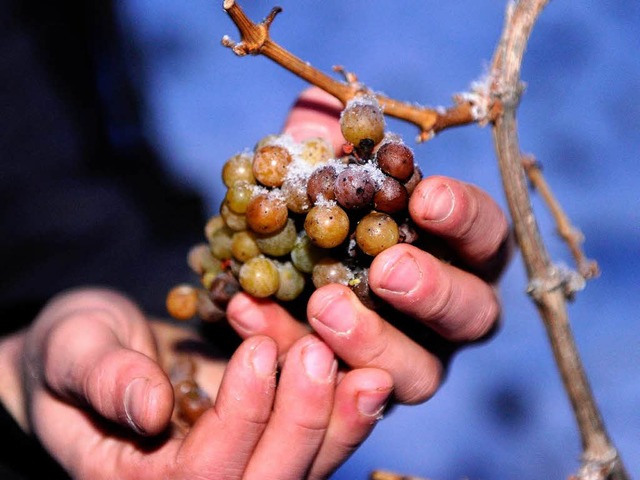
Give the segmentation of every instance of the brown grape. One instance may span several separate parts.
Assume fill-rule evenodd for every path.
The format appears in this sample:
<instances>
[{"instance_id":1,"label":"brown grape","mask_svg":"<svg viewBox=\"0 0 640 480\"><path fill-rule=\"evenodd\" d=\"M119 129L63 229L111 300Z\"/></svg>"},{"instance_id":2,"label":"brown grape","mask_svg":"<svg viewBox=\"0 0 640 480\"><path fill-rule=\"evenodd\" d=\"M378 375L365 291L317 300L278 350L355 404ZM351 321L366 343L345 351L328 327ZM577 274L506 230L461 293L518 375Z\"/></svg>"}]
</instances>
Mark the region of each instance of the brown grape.
<instances>
[{"instance_id":1,"label":"brown grape","mask_svg":"<svg viewBox=\"0 0 640 480\"><path fill-rule=\"evenodd\" d=\"M397 223L388 215L380 212L372 211L360 220L356 228L355 235L357 245L368 255L373 256L398 243L399 239L399 231Z\"/></svg>"},{"instance_id":2,"label":"brown grape","mask_svg":"<svg viewBox=\"0 0 640 480\"><path fill-rule=\"evenodd\" d=\"M397 180L390 176L386 176L381 185L374 195L373 200L374 209L387 213L392 214L406 210L408 204L409 196L406 188Z\"/></svg>"},{"instance_id":3,"label":"brown grape","mask_svg":"<svg viewBox=\"0 0 640 480\"><path fill-rule=\"evenodd\" d=\"M328 201L335 200L335 182L338 175L335 167L331 165L327 165L314 170L309 177L307 183L307 193L312 203L316 203L320 201Z\"/></svg>"},{"instance_id":4,"label":"brown grape","mask_svg":"<svg viewBox=\"0 0 640 480\"><path fill-rule=\"evenodd\" d=\"M414 169L414 155L410 148L402 143L396 142L391 142L381 145L376 154L376 160L378 165L383 172L401 181L407 181L413 175Z\"/></svg>"},{"instance_id":5,"label":"brown grape","mask_svg":"<svg viewBox=\"0 0 640 480\"><path fill-rule=\"evenodd\" d=\"M339 204L348 209L360 209L366 207L372 203L376 188L374 181L368 169L362 166L356 165L351 165L342 171L337 177L335 181L335 197Z\"/></svg>"},{"instance_id":6,"label":"brown grape","mask_svg":"<svg viewBox=\"0 0 640 480\"><path fill-rule=\"evenodd\" d=\"M286 204L283 199L276 195L267 193L263 193L253 197L247 207L246 216L247 226L256 233L267 234L275 232L281 229L285 226L288 216L288 210Z\"/></svg>"},{"instance_id":7,"label":"brown grape","mask_svg":"<svg viewBox=\"0 0 640 480\"><path fill-rule=\"evenodd\" d=\"M285 178L287 171L287 167L291 161L291 156L287 150L283 147L278 145L267 145L260 148L255 154L252 167L255 178L263 185L270 187L277 187L281 186Z\"/></svg>"},{"instance_id":8,"label":"brown grape","mask_svg":"<svg viewBox=\"0 0 640 480\"><path fill-rule=\"evenodd\" d=\"M192 318L197 314L198 292L193 286L186 284L182 284L174 287L170 290L166 298L166 306L167 310L172 317L179 320L187 320Z\"/></svg>"},{"instance_id":9,"label":"brown grape","mask_svg":"<svg viewBox=\"0 0 640 480\"><path fill-rule=\"evenodd\" d=\"M304 224L304 228L311 241L316 245L323 248L332 248L341 244L347 237L349 233L349 218L345 212L340 206L333 204L321 204L313 207L306 215Z\"/></svg>"},{"instance_id":10,"label":"brown grape","mask_svg":"<svg viewBox=\"0 0 640 480\"><path fill-rule=\"evenodd\" d=\"M312 203L307 193L307 178L303 176L293 176L285 178L285 180L281 187L281 191L285 198L287 207L289 210L295 213L305 213L311 208Z\"/></svg>"},{"instance_id":11,"label":"brown grape","mask_svg":"<svg viewBox=\"0 0 640 480\"><path fill-rule=\"evenodd\" d=\"M312 281L315 287L319 288L327 284L336 283L347 285L353 277L353 272L341 261L330 257L326 257L322 259L314 266L312 274Z\"/></svg>"}]
</instances>

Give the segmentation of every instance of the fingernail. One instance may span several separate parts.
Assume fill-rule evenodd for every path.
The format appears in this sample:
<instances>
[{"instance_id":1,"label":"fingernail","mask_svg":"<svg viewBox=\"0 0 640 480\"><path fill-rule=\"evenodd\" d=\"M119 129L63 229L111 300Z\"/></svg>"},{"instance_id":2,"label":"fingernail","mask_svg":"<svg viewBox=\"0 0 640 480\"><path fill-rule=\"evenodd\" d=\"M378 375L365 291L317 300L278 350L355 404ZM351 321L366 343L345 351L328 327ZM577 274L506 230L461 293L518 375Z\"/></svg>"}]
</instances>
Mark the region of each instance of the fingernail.
<instances>
[{"instance_id":1,"label":"fingernail","mask_svg":"<svg viewBox=\"0 0 640 480\"><path fill-rule=\"evenodd\" d=\"M378 420L382 418L382 414L386 405L391 389L384 389L380 390L360 391L357 396L357 408L360 413L365 416L374 418Z\"/></svg>"},{"instance_id":2,"label":"fingernail","mask_svg":"<svg viewBox=\"0 0 640 480\"><path fill-rule=\"evenodd\" d=\"M328 296L324 298L323 302L318 310L315 314L311 313L311 319L318 321L337 334L346 335L350 333L354 327L356 322L354 308L348 298L342 293Z\"/></svg>"},{"instance_id":3,"label":"fingernail","mask_svg":"<svg viewBox=\"0 0 640 480\"><path fill-rule=\"evenodd\" d=\"M441 222L447 219L451 214L453 212L455 199L453 192L448 184L441 184L437 187L429 190L424 194L423 199L425 203L426 210L423 216L424 220L432 222Z\"/></svg>"},{"instance_id":4,"label":"fingernail","mask_svg":"<svg viewBox=\"0 0 640 480\"><path fill-rule=\"evenodd\" d=\"M250 335L264 331L265 325L265 320L263 315L257 313L250 300L243 295L239 295L234 300L233 314L228 316L229 321L242 333Z\"/></svg>"},{"instance_id":5,"label":"fingernail","mask_svg":"<svg viewBox=\"0 0 640 480\"><path fill-rule=\"evenodd\" d=\"M277 348L274 342L267 340L262 340L251 347L250 358L251 365L255 373L260 377L268 377L273 375L276 369L277 355Z\"/></svg>"},{"instance_id":6,"label":"fingernail","mask_svg":"<svg viewBox=\"0 0 640 480\"><path fill-rule=\"evenodd\" d=\"M331 350L325 345L317 340L313 340L303 348L301 352L303 365L307 376L313 380L321 382L327 382L333 379L337 370L337 363Z\"/></svg>"},{"instance_id":7,"label":"fingernail","mask_svg":"<svg viewBox=\"0 0 640 480\"><path fill-rule=\"evenodd\" d=\"M124 405L127 422L137 433L144 434L145 430L140 426L139 421L145 413L147 402L146 394L148 386L148 379L144 378L137 378L130 382L125 391L124 400Z\"/></svg>"},{"instance_id":8,"label":"fingernail","mask_svg":"<svg viewBox=\"0 0 640 480\"><path fill-rule=\"evenodd\" d=\"M421 279L423 274L414 257L411 254L405 253L395 260L391 260L384 266L383 273L380 284L380 288L389 292L401 294L405 294L416 288Z\"/></svg>"}]
</instances>

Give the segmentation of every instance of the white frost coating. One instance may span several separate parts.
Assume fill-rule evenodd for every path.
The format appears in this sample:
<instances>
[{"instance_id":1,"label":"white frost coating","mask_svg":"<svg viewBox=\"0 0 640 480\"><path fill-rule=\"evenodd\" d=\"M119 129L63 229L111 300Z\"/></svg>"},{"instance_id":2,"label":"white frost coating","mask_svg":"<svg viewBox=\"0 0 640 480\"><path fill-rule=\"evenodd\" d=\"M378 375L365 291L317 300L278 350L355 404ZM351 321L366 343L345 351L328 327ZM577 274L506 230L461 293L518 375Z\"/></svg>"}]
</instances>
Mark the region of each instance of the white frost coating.
<instances>
[{"instance_id":1,"label":"white frost coating","mask_svg":"<svg viewBox=\"0 0 640 480\"><path fill-rule=\"evenodd\" d=\"M386 176L380 169L376 164L371 161L367 161L365 164L361 165L355 166L355 168L360 168L366 171L366 172L373 181L376 187L376 188L380 188L385 179Z\"/></svg>"},{"instance_id":2,"label":"white frost coating","mask_svg":"<svg viewBox=\"0 0 640 480\"><path fill-rule=\"evenodd\" d=\"M313 206L334 206L338 203L334 200L329 200L325 198L321 193L317 197L316 201Z\"/></svg>"},{"instance_id":3,"label":"white frost coating","mask_svg":"<svg viewBox=\"0 0 640 480\"><path fill-rule=\"evenodd\" d=\"M471 113L475 121L482 123L486 122L488 119L490 108L490 101L491 97L490 92L492 78L488 75L485 74L482 78L471 83L470 87L470 91L457 94L461 99L468 102L472 105Z\"/></svg>"}]
</instances>

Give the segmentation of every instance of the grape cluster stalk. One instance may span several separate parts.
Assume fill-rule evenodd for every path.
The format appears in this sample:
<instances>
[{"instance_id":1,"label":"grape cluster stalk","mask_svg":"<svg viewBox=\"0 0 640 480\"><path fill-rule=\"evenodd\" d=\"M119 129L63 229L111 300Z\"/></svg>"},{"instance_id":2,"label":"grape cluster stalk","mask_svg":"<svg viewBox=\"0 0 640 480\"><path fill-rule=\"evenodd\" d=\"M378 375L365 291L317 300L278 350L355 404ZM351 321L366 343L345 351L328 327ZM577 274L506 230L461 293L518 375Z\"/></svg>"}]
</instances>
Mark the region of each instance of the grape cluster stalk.
<instances>
[{"instance_id":1,"label":"grape cluster stalk","mask_svg":"<svg viewBox=\"0 0 640 480\"><path fill-rule=\"evenodd\" d=\"M272 134L258 141L254 147L236 154L225 161L221 173L226 192L218 213L210 218L204 227L204 240L189 250L186 262L200 281L175 286L167 293L166 302L168 313L177 320L199 319L205 323L224 320L226 307L233 295L241 291L257 298L271 298L284 304L305 299L314 289L334 282L349 286L366 307L375 308L379 301L368 287L368 269L374 257L386 249L401 242L416 243L423 241L412 224L408 210L409 197L423 176L411 150L399 136L387 130L382 109L375 96L364 94L351 99L341 112L340 127L345 140L342 155L336 156L331 142L318 136L297 143L287 134ZM181 401L181 390L177 389L176 406L183 408L202 403L194 400L194 389L188 390L189 401ZM182 416L195 421L200 412L183 412Z\"/></svg>"}]
</instances>

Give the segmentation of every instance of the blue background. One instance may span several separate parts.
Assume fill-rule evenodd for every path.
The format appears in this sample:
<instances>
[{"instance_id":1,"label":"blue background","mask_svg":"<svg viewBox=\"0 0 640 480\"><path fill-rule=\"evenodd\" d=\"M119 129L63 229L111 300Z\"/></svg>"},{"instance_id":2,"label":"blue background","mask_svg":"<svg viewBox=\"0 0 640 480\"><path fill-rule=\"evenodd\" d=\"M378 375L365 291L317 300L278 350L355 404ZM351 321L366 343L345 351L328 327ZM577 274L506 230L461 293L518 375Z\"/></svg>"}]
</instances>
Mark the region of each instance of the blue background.
<instances>
[{"instance_id":1,"label":"blue background","mask_svg":"<svg viewBox=\"0 0 640 480\"><path fill-rule=\"evenodd\" d=\"M607 426L632 475L640 472L640 322L640 132L640 3L633 1L551 2L535 27L521 74L527 86L519 112L521 147L541 160L547 179L575 225L586 235L586 254L599 262L603 275L589 283L569 308L578 345ZM465 350L454 361L449 378L434 398L421 406L395 408L379 425L359 451L335 474L334 479L363 479L375 468L439 479L561 479L576 471L580 449L577 430L537 313L525 293L526 279L520 257L516 256L501 281L504 310L502 331L490 343ZM223 191L219 173L222 161L268 134L278 131L295 96L307 84L262 57L238 58L219 44L224 33L237 40L237 30L222 9L222 0L124 0L119 3L120 23L131 51L131 74L144 93L146 134L159 149L176 181L196 187L206 198L212 214L216 212ZM372 88L398 99L434 106L450 104L451 95L464 90L484 73L502 29L506 1L462 0L452 2L343 0L259 2L242 2L251 19L261 20L275 4L285 8L271 29L273 39L326 73L336 64L344 66ZM429 143L414 146L425 174L447 174L480 185L505 206L489 128L472 126L444 132ZM559 263L572 263L567 248L556 236L554 224L537 196L532 201L552 258ZM388 127L413 144L415 127L391 120Z\"/></svg>"}]
</instances>

